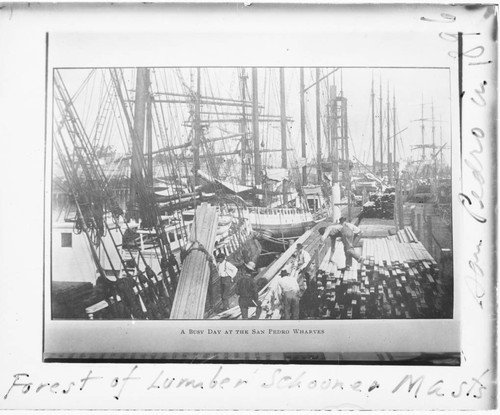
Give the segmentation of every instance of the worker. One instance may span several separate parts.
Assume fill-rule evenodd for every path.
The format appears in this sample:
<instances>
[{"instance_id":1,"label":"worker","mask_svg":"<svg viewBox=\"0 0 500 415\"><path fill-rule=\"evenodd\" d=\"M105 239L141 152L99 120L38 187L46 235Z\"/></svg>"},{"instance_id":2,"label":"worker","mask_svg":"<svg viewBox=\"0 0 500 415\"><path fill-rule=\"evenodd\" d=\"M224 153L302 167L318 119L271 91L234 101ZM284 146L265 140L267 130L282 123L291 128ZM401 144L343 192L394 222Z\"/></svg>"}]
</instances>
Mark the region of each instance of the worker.
<instances>
[{"instance_id":1,"label":"worker","mask_svg":"<svg viewBox=\"0 0 500 415\"><path fill-rule=\"evenodd\" d=\"M299 297L300 289L296 278L289 274L289 273L286 269L282 269L280 274L281 278L278 283L282 291L282 297L284 313L284 320L293 319L295 320L299 318Z\"/></svg>"},{"instance_id":2,"label":"worker","mask_svg":"<svg viewBox=\"0 0 500 415\"><path fill-rule=\"evenodd\" d=\"M301 243L298 243L295 251L292 257L292 272L297 280L300 290L299 297L301 297L307 288L307 284L309 280L309 274L307 273L307 269L311 261L311 255L306 251Z\"/></svg>"},{"instance_id":3,"label":"worker","mask_svg":"<svg viewBox=\"0 0 500 415\"><path fill-rule=\"evenodd\" d=\"M241 277L238 279L236 287L236 294L239 295L239 303L241 314L243 319L248 319L248 311L249 307L256 307L256 311L253 319L258 319L260 316L262 308L258 296L257 286L253 278L253 274L255 270L255 263L251 261L244 265L241 271Z\"/></svg>"},{"instance_id":4,"label":"worker","mask_svg":"<svg viewBox=\"0 0 500 415\"><path fill-rule=\"evenodd\" d=\"M221 284L222 310L224 311L229 309L229 305L230 291L233 284L233 280L238 272L237 268L232 264L226 260L226 255L223 253L219 253L216 257L216 265L218 274L220 278Z\"/></svg>"},{"instance_id":5,"label":"worker","mask_svg":"<svg viewBox=\"0 0 500 415\"><path fill-rule=\"evenodd\" d=\"M364 258L357 254L354 247L358 242L361 236L361 230L354 225L348 222L344 216L339 219L339 224L334 225L327 228L321 228L317 231L322 235L322 240L325 241L327 237L330 237L331 243L331 252L329 261L333 263L333 258L335 250L335 245L336 239L340 236L343 244L346 261L346 265L345 270L349 270L352 265L352 258L356 259L359 263L363 263Z\"/></svg>"},{"instance_id":6,"label":"worker","mask_svg":"<svg viewBox=\"0 0 500 415\"><path fill-rule=\"evenodd\" d=\"M309 265L311 258L310 254L306 251L301 243L296 244L296 249L293 255L293 267L297 269L300 272L306 270Z\"/></svg>"},{"instance_id":7,"label":"worker","mask_svg":"<svg viewBox=\"0 0 500 415\"><path fill-rule=\"evenodd\" d=\"M331 225L327 227L322 227L318 229L318 233L322 236L321 240L322 238L323 243L329 238L331 242L331 246L329 262L334 263L333 259L335 250L335 245L337 236L340 235L341 226L338 224L334 224L336 225Z\"/></svg>"}]
</instances>

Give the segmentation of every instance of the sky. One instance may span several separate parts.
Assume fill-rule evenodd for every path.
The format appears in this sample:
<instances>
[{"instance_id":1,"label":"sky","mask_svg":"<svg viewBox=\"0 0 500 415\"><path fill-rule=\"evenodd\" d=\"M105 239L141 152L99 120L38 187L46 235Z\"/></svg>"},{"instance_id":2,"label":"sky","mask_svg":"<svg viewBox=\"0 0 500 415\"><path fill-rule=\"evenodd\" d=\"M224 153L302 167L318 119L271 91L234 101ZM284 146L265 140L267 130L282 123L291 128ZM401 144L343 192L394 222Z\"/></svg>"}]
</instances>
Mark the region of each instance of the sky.
<instances>
[{"instance_id":1,"label":"sky","mask_svg":"<svg viewBox=\"0 0 500 415\"><path fill-rule=\"evenodd\" d=\"M337 92L347 98L347 105L351 159L357 158L364 163L371 164L372 157L371 102L372 78L375 86L375 113L376 159L380 159L379 118L380 81L382 85L382 107L384 150L384 160L387 160L386 140L387 136L386 111L388 88L390 99L390 134L393 135L393 95L396 101L396 130L401 132L397 137L398 160L420 157L422 151L412 150L412 146L422 143L421 117L423 101L424 139L425 144L432 144L432 132L431 111L434 106L434 130L436 144L445 143L450 144L450 74L447 68L382 68L360 67L324 68L320 68L320 77L331 74L320 81L321 109L325 118L328 89L335 83ZM61 75L89 134L94 133L98 107L105 101L104 87L110 85L109 70L62 69ZM291 120L288 124L288 146L295 150L289 153L289 165L293 165L300 156L300 69L288 67L285 71L285 88L286 114ZM200 74L201 95L237 99L241 96L241 68L202 68ZM185 142L190 138L191 130L185 123L189 121L189 105L161 104L164 130L159 124L155 129L157 137L163 134L163 140L158 139L154 147ZM151 91L182 93L196 89L197 71L193 68L155 68L151 73ZM280 112L279 68L258 68L257 75L261 113L278 116ZM316 105L315 68L304 68L306 109L306 134L307 156L309 162L316 162ZM108 135L108 142L120 152L126 151L126 130L120 111L115 112L115 117L122 120L106 128L102 135ZM266 148L278 149L280 145L280 122L260 123L260 139ZM207 139L239 132L239 125L230 123L212 123L207 133ZM222 112L235 112L241 109L233 107L212 107L202 106L202 117L223 119ZM131 99L135 89L135 70L129 68L122 71ZM263 155L265 163L280 166L280 153L267 153ZM246 68L246 96L252 96L252 68ZM219 142L215 145L220 151L238 147L238 139L232 139L231 144ZM449 163L451 152L447 149L443 154L445 163ZM326 152L326 138L322 136L323 152ZM251 125L251 108L248 108L249 121L248 129ZM322 135L326 125L323 117L322 124ZM157 95L158 100L165 96Z\"/></svg>"}]
</instances>

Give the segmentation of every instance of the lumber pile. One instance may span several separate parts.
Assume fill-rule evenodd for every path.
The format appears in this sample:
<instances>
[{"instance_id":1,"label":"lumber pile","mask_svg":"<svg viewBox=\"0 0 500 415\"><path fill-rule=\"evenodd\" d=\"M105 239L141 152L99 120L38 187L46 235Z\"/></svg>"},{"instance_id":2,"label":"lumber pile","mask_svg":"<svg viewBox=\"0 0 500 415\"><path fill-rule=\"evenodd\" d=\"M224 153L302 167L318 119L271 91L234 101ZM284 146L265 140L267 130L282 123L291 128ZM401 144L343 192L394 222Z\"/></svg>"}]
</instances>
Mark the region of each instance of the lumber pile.
<instances>
[{"instance_id":1,"label":"lumber pile","mask_svg":"<svg viewBox=\"0 0 500 415\"><path fill-rule=\"evenodd\" d=\"M403 229L398 231L395 235L388 237L388 239L400 242L405 243L419 242L412 229L408 226Z\"/></svg>"},{"instance_id":2,"label":"lumber pile","mask_svg":"<svg viewBox=\"0 0 500 415\"><path fill-rule=\"evenodd\" d=\"M203 319L204 317L207 295L210 279L210 268L211 256L209 253L213 252L215 242L218 223L218 215L216 207L204 203L197 208L194 220L192 226L190 240L195 244L190 249L182 265L181 273L179 279L177 291L175 296L170 317L172 319Z\"/></svg>"},{"instance_id":3,"label":"lumber pile","mask_svg":"<svg viewBox=\"0 0 500 415\"><path fill-rule=\"evenodd\" d=\"M363 218L358 226L362 231L362 238L378 238L385 237L389 235L394 234L396 230L395 224L393 220L383 219L369 219Z\"/></svg>"},{"instance_id":4,"label":"lumber pile","mask_svg":"<svg viewBox=\"0 0 500 415\"><path fill-rule=\"evenodd\" d=\"M322 318L344 319L381 318L450 318L452 315L446 315L444 303L451 300L446 298L437 263L416 238L411 228L405 228L394 235L384 238L363 239L362 255L365 259L362 265L353 260L353 266L348 272L328 262L329 252L325 257L320 266L318 277L321 295L319 300L320 314ZM335 256L339 250L343 253L342 246L337 243Z\"/></svg>"},{"instance_id":5,"label":"lumber pile","mask_svg":"<svg viewBox=\"0 0 500 415\"><path fill-rule=\"evenodd\" d=\"M394 213L395 193L385 193L383 194L375 194L371 195L369 201L363 205L363 209L362 213L364 218L372 218L389 219L393 219Z\"/></svg>"}]
</instances>

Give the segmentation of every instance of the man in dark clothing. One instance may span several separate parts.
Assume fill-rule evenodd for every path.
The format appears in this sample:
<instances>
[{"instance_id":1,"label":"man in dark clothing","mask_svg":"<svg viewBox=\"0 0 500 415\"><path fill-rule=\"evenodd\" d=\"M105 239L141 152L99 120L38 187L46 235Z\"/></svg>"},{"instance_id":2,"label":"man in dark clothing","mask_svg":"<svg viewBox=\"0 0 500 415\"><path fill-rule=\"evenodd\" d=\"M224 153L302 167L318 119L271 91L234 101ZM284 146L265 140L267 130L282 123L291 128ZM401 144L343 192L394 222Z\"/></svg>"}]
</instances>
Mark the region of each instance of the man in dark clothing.
<instances>
[{"instance_id":1,"label":"man in dark clothing","mask_svg":"<svg viewBox=\"0 0 500 415\"><path fill-rule=\"evenodd\" d=\"M300 300L299 306L300 314L299 318L302 319L318 318L319 303L318 296L319 292L317 286L316 278L313 277L308 281L307 288Z\"/></svg>"},{"instance_id":2,"label":"man in dark clothing","mask_svg":"<svg viewBox=\"0 0 500 415\"><path fill-rule=\"evenodd\" d=\"M252 274L255 269L255 263L251 262L244 265L241 276L238 281L236 287L236 294L239 295L239 303L241 314L243 319L248 319L248 311L249 307L256 307L256 311L254 319L259 319L261 312L261 303L259 300L257 286L253 278Z\"/></svg>"}]
</instances>

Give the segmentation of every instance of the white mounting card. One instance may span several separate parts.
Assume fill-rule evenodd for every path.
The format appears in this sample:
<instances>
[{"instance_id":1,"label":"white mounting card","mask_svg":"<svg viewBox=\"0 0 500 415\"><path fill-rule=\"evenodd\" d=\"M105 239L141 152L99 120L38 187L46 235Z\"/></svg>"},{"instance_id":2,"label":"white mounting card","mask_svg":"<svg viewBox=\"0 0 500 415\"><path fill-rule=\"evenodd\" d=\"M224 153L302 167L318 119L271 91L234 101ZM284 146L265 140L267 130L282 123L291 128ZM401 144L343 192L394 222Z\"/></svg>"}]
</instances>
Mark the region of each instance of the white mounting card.
<instances>
[{"instance_id":1,"label":"white mounting card","mask_svg":"<svg viewBox=\"0 0 500 415\"><path fill-rule=\"evenodd\" d=\"M1 137L0 260L4 275L0 292L0 327L4 333L0 347L0 409L280 410L346 409L351 410L487 410L497 407L497 287L496 274L497 132L497 7L493 5L345 4L223 4L24 4L1 5L0 20L0 129ZM352 157L370 164L372 152L370 97L372 75L378 88L381 77L385 105L388 81L395 90L400 130L405 130L397 148L401 162L422 149L420 138L425 134L430 155L433 134L444 136L442 153L451 163L453 309L449 316L429 318L312 319L295 321L189 320L60 320L52 318L51 277L55 274L53 254L62 240L55 238L52 213L57 129L57 99L53 92L55 70L64 75L68 86L77 95L82 74L117 68L132 75L137 67L183 72L186 85L191 85L190 70L198 67L221 83L212 87L214 96L238 85L228 74L235 68L258 68L262 87L270 95L262 102L278 101L278 68L284 67L288 83L289 138L293 147L300 149L300 110L297 98L301 67L312 86L317 67L324 76L335 70L334 80L347 98ZM308 91L306 133L312 161L330 150L316 148L315 90ZM91 113L94 96L85 90L74 105ZM272 126L262 130L263 140L278 133ZM443 122L431 123L431 107Z\"/></svg>"}]
</instances>

